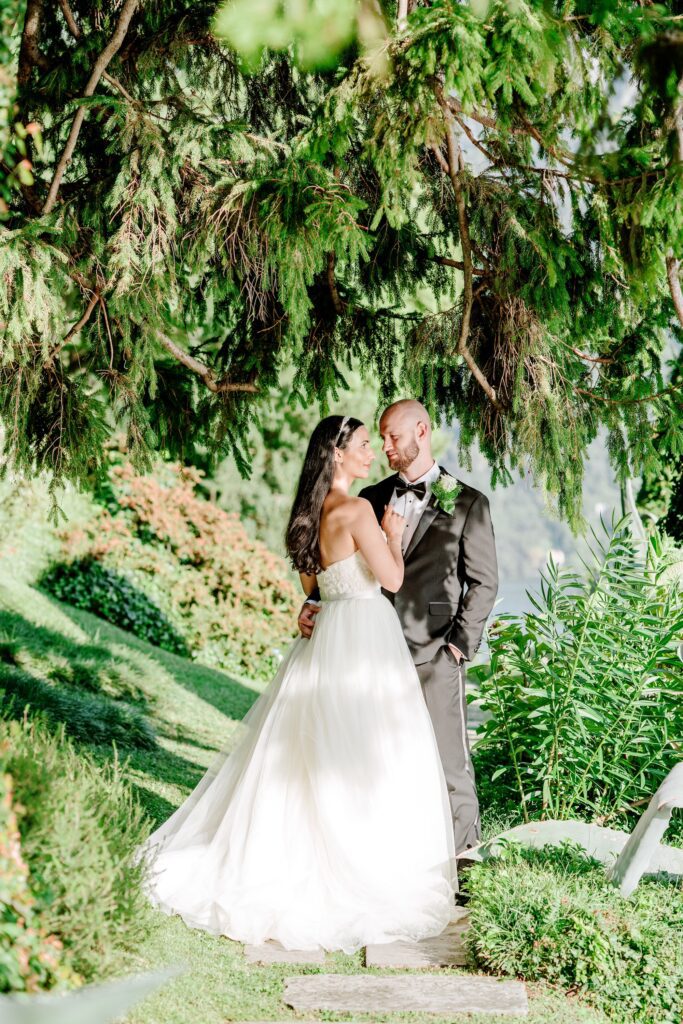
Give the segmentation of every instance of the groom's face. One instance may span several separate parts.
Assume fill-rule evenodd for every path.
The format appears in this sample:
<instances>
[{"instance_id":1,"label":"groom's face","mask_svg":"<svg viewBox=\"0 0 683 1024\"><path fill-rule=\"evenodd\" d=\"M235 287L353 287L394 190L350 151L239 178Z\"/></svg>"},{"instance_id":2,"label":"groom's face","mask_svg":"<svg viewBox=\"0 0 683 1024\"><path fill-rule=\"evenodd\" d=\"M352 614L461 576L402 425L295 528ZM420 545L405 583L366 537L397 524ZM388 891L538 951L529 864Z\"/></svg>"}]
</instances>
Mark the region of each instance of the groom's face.
<instances>
[{"instance_id":1,"label":"groom's face","mask_svg":"<svg viewBox=\"0 0 683 1024\"><path fill-rule=\"evenodd\" d=\"M396 472L405 472L418 457L420 450L417 440L414 423L398 410L390 411L381 418L379 428L383 443L383 449L391 469Z\"/></svg>"}]
</instances>

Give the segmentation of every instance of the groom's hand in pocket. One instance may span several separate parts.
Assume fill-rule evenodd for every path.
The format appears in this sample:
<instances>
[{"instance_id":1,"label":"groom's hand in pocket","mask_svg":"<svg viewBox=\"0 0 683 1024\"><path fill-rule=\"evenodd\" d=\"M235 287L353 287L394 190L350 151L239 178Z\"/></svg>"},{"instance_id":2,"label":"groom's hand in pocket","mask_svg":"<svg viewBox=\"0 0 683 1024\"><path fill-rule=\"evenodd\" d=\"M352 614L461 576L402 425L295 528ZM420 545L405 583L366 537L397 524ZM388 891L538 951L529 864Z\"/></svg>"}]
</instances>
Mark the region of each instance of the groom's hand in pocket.
<instances>
[{"instance_id":1,"label":"groom's hand in pocket","mask_svg":"<svg viewBox=\"0 0 683 1024\"><path fill-rule=\"evenodd\" d=\"M298 624L301 635L307 638L311 637L315 623L315 616L320 612L320 605L307 602L302 606L298 620Z\"/></svg>"}]
</instances>

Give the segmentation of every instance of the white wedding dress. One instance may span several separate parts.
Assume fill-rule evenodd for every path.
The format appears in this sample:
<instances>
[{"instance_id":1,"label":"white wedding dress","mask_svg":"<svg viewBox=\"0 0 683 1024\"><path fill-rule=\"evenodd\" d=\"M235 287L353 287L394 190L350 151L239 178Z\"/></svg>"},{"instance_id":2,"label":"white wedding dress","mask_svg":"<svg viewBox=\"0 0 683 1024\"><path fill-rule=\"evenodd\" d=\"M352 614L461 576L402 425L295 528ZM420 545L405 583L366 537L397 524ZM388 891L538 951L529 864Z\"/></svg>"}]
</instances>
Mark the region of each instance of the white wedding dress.
<instances>
[{"instance_id":1,"label":"white wedding dress","mask_svg":"<svg viewBox=\"0 0 683 1024\"><path fill-rule=\"evenodd\" d=\"M250 944L275 939L288 949L354 951L364 945L439 935L451 917L457 883L450 807L435 739L418 678L395 611L359 551L318 574L322 604L311 639L294 641L271 684L245 717L246 734L234 751L213 765L183 805L149 839L143 854L151 860L150 897L164 912L179 914L188 925Z\"/></svg>"}]
</instances>

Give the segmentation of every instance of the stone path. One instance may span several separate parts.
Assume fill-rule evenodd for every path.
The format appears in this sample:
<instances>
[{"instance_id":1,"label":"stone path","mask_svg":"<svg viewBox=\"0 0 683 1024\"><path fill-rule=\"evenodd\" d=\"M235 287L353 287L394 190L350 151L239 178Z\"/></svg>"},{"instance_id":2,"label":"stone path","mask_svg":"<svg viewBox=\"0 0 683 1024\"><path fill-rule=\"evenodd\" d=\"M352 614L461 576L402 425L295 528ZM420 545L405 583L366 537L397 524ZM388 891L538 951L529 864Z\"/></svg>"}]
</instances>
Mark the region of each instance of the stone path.
<instances>
[{"instance_id":1,"label":"stone path","mask_svg":"<svg viewBox=\"0 0 683 1024\"><path fill-rule=\"evenodd\" d=\"M298 1012L332 1011L343 1012L419 1012L450 1016L456 1013L483 1013L524 1017L528 1012L526 989L522 983L475 975L438 975L431 972L427 974L413 974L380 976L372 974L345 975L321 974L285 978L284 1001ZM456 906L452 922L440 936L418 942L405 941L369 946L365 950L365 967L399 969L464 967L467 962L465 939L469 925L469 916L466 908ZM326 962L323 952L287 951L274 941L261 946L245 946L245 955L250 963L266 965L278 963L302 964Z\"/></svg>"},{"instance_id":2,"label":"stone path","mask_svg":"<svg viewBox=\"0 0 683 1024\"><path fill-rule=\"evenodd\" d=\"M467 952L464 940L469 926L468 913L465 908L455 907L454 919L440 936L416 942L402 941L366 947L366 967L405 968L465 966L467 962Z\"/></svg>"},{"instance_id":3,"label":"stone path","mask_svg":"<svg viewBox=\"0 0 683 1024\"><path fill-rule=\"evenodd\" d=\"M325 962L325 953L321 950L312 951L296 950L287 950L279 943L272 940L262 945L245 945L244 950L245 957L249 963L266 966L279 963L302 964L321 964Z\"/></svg>"},{"instance_id":4,"label":"stone path","mask_svg":"<svg viewBox=\"0 0 683 1024\"><path fill-rule=\"evenodd\" d=\"M333 975L305 975L286 979L283 997L285 1002L298 1012L316 1010L344 1012L409 1012L432 1013L445 1017L460 1013L488 1013L511 1016L527 1016L528 1008L525 986L519 982L476 976L397 975L384 977L375 975Z\"/></svg>"}]
</instances>

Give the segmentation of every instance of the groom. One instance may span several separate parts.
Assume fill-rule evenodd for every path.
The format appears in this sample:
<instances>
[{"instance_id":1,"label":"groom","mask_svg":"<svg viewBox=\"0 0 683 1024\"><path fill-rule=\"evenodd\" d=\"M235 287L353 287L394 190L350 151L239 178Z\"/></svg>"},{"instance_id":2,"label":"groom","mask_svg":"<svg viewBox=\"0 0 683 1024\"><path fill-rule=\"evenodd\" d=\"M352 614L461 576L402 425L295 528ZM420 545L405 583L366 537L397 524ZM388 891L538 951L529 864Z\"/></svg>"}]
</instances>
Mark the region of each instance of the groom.
<instances>
[{"instance_id":1,"label":"groom","mask_svg":"<svg viewBox=\"0 0 683 1024\"><path fill-rule=\"evenodd\" d=\"M424 405L414 400L400 400L385 409L379 427L385 455L394 474L379 483L362 489L360 496L370 501L380 524L389 505L406 519L403 547L405 571L403 585L396 594L384 592L394 605L415 663L433 726L446 780L453 819L456 853L478 843L480 835L479 810L467 732L467 715L463 662L471 659L479 648L481 637L497 592L497 567L494 536L486 496L451 477L434 461L431 450L431 423ZM298 620L302 635L310 637L318 607L305 603Z\"/></svg>"}]
</instances>

